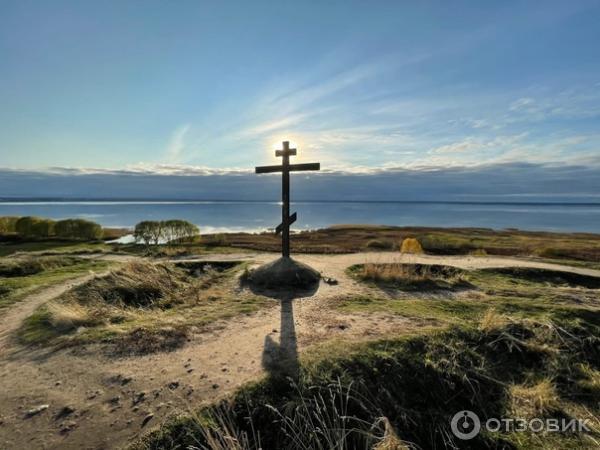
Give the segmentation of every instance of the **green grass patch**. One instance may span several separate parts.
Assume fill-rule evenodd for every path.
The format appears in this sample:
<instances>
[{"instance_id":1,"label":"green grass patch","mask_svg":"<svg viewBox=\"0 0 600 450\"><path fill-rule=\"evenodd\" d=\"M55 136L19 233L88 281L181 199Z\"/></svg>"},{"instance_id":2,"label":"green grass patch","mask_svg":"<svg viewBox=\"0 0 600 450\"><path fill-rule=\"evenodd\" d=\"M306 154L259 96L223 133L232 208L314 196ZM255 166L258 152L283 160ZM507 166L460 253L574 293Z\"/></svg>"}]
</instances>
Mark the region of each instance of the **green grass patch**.
<instances>
[{"instance_id":1,"label":"green grass patch","mask_svg":"<svg viewBox=\"0 0 600 450\"><path fill-rule=\"evenodd\" d=\"M509 267L505 268L487 269L480 271L486 274L496 275L511 283L538 287L542 285L558 287L580 287L590 289L600 289L600 277L596 277L574 273L553 270L532 268L514 267Z\"/></svg>"},{"instance_id":2,"label":"green grass patch","mask_svg":"<svg viewBox=\"0 0 600 450\"><path fill-rule=\"evenodd\" d=\"M9 256L18 253L40 252L54 254L69 254L86 253L90 254L107 252L111 249L110 245L100 242L83 242L55 240L41 240L39 241L20 241L0 243L0 257Z\"/></svg>"},{"instance_id":3,"label":"green grass patch","mask_svg":"<svg viewBox=\"0 0 600 450\"><path fill-rule=\"evenodd\" d=\"M25 257L0 260L0 277L6 278L21 277L32 275L45 271L49 271L57 268L73 266L81 262L81 258L67 257L57 257Z\"/></svg>"}]
</instances>

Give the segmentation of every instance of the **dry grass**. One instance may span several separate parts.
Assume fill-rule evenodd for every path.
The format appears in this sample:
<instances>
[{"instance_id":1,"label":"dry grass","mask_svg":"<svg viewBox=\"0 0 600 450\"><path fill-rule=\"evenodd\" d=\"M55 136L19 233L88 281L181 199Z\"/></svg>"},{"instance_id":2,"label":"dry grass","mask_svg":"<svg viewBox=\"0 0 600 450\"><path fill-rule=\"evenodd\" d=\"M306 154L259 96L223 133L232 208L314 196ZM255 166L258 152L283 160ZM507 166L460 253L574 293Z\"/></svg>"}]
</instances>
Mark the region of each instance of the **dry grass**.
<instances>
[{"instance_id":1,"label":"dry grass","mask_svg":"<svg viewBox=\"0 0 600 450\"><path fill-rule=\"evenodd\" d=\"M420 243L417 239L413 238L405 238L402 242L400 252L404 254L423 254L424 252L422 247Z\"/></svg>"},{"instance_id":2,"label":"dry grass","mask_svg":"<svg viewBox=\"0 0 600 450\"><path fill-rule=\"evenodd\" d=\"M349 273L353 276L363 281L368 281L377 283L408 287L435 288L445 288L464 284L460 270L448 266L417 264L391 263L382 264L374 263L367 263L363 265L354 266L349 269Z\"/></svg>"},{"instance_id":3,"label":"dry grass","mask_svg":"<svg viewBox=\"0 0 600 450\"><path fill-rule=\"evenodd\" d=\"M589 392L595 395L600 395L600 371L593 368L588 364L580 364L578 368L582 376L582 378L578 380L577 384L580 389L586 392Z\"/></svg>"},{"instance_id":4,"label":"dry grass","mask_svg":"<svg viewBox=\"0 0 600 450\"><path fill-rule=\"evenodd\" d=\"M131 262L121 269L87 283L68 293L65 297L68 302L76 302L98 308L104 308L109 305L121 308L157 308L166 309L185 300L185 296L181 296L181 292L188 283L184 271L177 271L173 266L138 262Z\"/></svg>"},{"instance_id":5,"label":"dry grass","mask_svg":"<svg viewBox=\"0 0 600 450\"><path fill-rule=\"evenodd\" d=\"M369 248L369 242L383 242L386 248L381 250L392 250L398 247L393 243L398 243L407 238L417 239L425 252L432 254L469 254L473 252L482 254L510 256L515 255L574 260L600 262L600 234L533 232L514 230L496 230L480 228L444 228L353 225L345 225L295 233L291 237L291 247L293 253L338 253L359 252ZM272 233L232 233L226 235L226 241L220 244L233 248L247 248L260 251L279 251L281 243L279 238ZM207 234L202 240L209 243L213 238ZM384 243L391 242L391 246Z\"/></svg>"},{"instance_id":6,"label":"dry grass","mask_svg":"<svg viewBox=\"0 0 600 450\"><path fill-rule=\"evenodd\" d=\"M526 418L546 417L559 409L560 401L555 385L551 380L546 378L536 384L530 385L512 385L509 389L510 406L511 412L515 417Z\"/></svg>"},{"instance_id":7,"label":"dry grass","mask_svg":"<svg viewBox=\"0 0 600 450\"><path fill-rule=\"evenodd\" d=\"M50 321L51 325L56 329L62 332L68 332L83 326L89 326L98 323L98 319L93 318L89 310L78 304L62 304L53 302L48 304L47 309L49 313Z\"/></svg>"},{"instance_id":8,"label":"dry grass","mask_svg":"<svg viewBox=\"0 0 600 450\"><path fill-rule=\"evenodd\" d=\"M417 270L414 265L400 264L382 264L368 263L363 266L361 274L360 275L363 279L375 281L391 282L401 280L423 280L431 278L428 269L421 271Z\"/></svg>"},{"instance_id":9,"label":"dry grass","mask_svg":"<svg viewBox=\"0 0 600 450\"><path fill-rule=\"evenodd\" d=\"M489 308L485 313L481 319L479 326L479 330L488 333L496 331L505 327L510 322L508 317L504 315L499 313L495 308Z\"/></svg>"},{"instance_id":10,"label":"dry grass","mask_svg":"<svg viewBox=\"0 0 600 450\"><path fill-rule=\"evenodd\" d=\"M75 288L38 309L24 323L19 332L22 343L28 344L57 345L71 345L100 341L110 344L110 353L116 355L139 354L163 350L171 350L185 344L192 329L198 331L215 321L243 314L249 314L274 302L247 292L239 293L236 276L243 266L238 263L217 265L192 263L158 264L135 261L103 277L97 277Z\"/></svg>"},{"instance_id":11,"label":"dry grass","mask_svg":"<svg viewBox=\"0 0 600 450\"><path fill-rule=\"evenodd\" d=\"M389 420L385 416L380 420L383 422L384 430L384 435L380 442L373 446L372 450L410 450L410 447L405 444L397 435L392 425Z\"/></svg>"},{"instance_id":12,"label":"dry grass","mask_svg":"<svg viewBox=\"0 0 600 450\"><path fill-rule=\"evenodd\" d=\"M404 450L408 449L397 436L389 420L383 416L372 421L368 421L354 415L360 410L359 415L377 416L377 412L369 402L353 389L352 385L344 386L339 380L319 389L314 389L309 392L298 386L294 387L299 398L294 406L293 413L284 412L266 403L265 407L271 412L282 432L287 438L285 448L289 450L327 450L331 449L346 450ZM192 418L202 437L199 448L209 450L258 450L262 448L275 448L261 443L261 434L242 430L234 412L228 404L224 403L204 413L204 417L195 414ZM265 424L257 423L251 426L251 430L258 430ZM250 410L250 404L245 405Z\"/></svg>"}]
</instances>

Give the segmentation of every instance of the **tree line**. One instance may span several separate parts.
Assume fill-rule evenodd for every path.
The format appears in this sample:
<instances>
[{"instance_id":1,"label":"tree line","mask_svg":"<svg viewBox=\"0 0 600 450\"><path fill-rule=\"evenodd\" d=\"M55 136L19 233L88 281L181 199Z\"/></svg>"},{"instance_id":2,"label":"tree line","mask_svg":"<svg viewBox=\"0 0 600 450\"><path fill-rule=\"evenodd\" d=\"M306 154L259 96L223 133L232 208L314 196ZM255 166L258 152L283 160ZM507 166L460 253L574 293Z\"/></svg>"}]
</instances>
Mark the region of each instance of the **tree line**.
<instances>
[{"instance_id":1,"label":"tree line","mask_svg":"<svg viewBox=\"0 0 600 450\"><path fill-rule=\"evenodd\" d=\"M195 236L199 235L199 229L196 225L184 220L167 220L165 221L143 221L136 224L134 231L134 237L137 242L142 242L147 245L157 245L161 243L178 242L192 241Z\"/></svg>"},{"instance_id":2,"label":"tree line","mask_svg":"<svg viewBox=\"0 0 600 450\"><path fill-rule=\"evenodd\" d=\"M101 239L103 235L103 230L101 226L94 222L83 219L68 219L55 221L51 219L31 216L23 217L0 217L0 234L10 234L15 233L23 237L34 238L44 238L55 237L69 239L77 239L94 240Z\"/></svg>"}]
</instances>

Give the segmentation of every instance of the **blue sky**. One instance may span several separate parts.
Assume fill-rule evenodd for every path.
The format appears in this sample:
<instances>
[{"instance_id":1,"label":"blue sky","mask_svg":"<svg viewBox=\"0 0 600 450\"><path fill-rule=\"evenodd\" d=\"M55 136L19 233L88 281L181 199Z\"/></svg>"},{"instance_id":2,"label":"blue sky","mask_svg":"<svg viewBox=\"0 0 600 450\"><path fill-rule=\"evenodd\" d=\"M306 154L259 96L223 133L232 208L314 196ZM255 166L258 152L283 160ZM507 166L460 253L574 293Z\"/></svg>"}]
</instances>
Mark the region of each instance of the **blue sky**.
<instances>
[{"instance_id":1,"label":"blue sky","mask_svg":"<svg viewBox=\"0 0 600 450\"><path fill-rule=\"evenodd\" d=\"M130 1L4 1L0 3L0 169L45 171L49 168L70 168L86 173L110 170L164 174L234 173L274 161L273 146L285 138L297 143L300 161L321 161L324 170L367 173L377 170L422 170L527 163L537 166L600 166L600 1L515 2L287 1L276 2Z\"/></svg>"}]
</instances>

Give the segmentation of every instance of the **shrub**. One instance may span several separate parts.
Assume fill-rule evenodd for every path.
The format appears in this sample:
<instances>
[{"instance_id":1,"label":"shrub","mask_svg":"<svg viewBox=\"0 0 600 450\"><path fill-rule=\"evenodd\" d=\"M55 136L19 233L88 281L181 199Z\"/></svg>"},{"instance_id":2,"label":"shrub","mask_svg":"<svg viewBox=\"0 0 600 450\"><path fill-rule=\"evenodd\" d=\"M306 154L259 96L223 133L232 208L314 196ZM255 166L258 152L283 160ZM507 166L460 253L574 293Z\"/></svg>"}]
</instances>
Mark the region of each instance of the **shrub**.
<instances>
[{"instance_id":1,"label":"shrub","mask_svg":"<svg viewBox=\"0 0 600 450\"><path fill-rule=\"evenodd\" d=\"M424 252L422 247L419 241L415 238L405 238L402 242L401 249L401 253L416 254L423 254Z\"/></svg>"},{"instance_id":2,"label":"shrub","mask_svg":"<svg viewBox=\"0 0 600 450\"><path fill-rule=\"evenodd\" d=\"M4 217L0 217L0 234L15 233L16 231L16 224L20 217L16 217L6 216Z\"/></svg>"},{"instance_id":3,"label":"shrub","mask_svg":"<svg viewBox=\"0 0 600 450\"><path fill-rule=\"evenodd\" d=\"M160 240L161 230L161 223L157 221L143 221L136 224L134 232L134 237L137 243L141 241L148 245L151 243L157 244Z\"/></svg>"},{"instance_id":4,"label":"shrub","mask_svg":"<svg viewBox=\"0 0 600 450\"><path fill-rule=\"evenodd\" d=\"M183 220L169 220L164 222L163 223L164 234L166 242L178 242L187 241L191 239L195 236L199 234L199 230L197 226L187 221Z\"/></svg>"},{"instance_id":5,"label":"shrub","mask_svg":"<svg viewBox=\"0 0 600 450\"><path fill-rule=\"evenodd\" d=\"M384 250L390 250L392 249L394 245L392 241L386 240L380 240L374 239L376 240L371 240L367 242L366 246L371 249Z\"/></svg>"},{"instance_id":6,"label":"shrub","mask_svg":"<svg viewBox=\"0 0 600 450\"><path fill-rule=\"evenodd\" d=\"M48 237L55 233L55 222L49 219L30 216L26 216L18 219L15 223L15 231L22 236L27 237Z\"/></svg>"},{"instance_id":7,"label":"shrub","mask_svg":"<svg viewBox=\"0 0 600 450\"><path fill-rule=\"evenodd\" d=\"M483 248L479 248L470 252L469 255L474 256L486 256L488 255L487 251Z\"/></svg>"},{"instance_id":8,"label":"shrub","mask_svg":"<svg viewBox=\"0 0 600 450\"><path fill-rule=\"evenodd\" d=\"M71 239L81 239L94 240L102 238L103 231L101 226L94 222L82 219L67 219L56 222L54 229L57 236L59 237Z\"/></svg>"},{"instance_id":9,"label":"shrub","mask_svg":"<svg viewBox=\"0 0 600 450\"><path fill-rule=\"evenodd\" d=\"M422 246L428 253L439 254L467 254L476 248L468 239L459 236L449 235L424 235L419 238Z\"/></svg>"},{"instance_id":10,"label":"shrub","mask_svg":"<svg viewBox=\"0 0 600 450\"><path fill-rule=\"evenodd\" d=\"M157 245L161 242L177 242L190 241L199 234L199 230L197 226L185 220L169 220L167 221L143 221L137 224L135 228L134 235L137 242L143 241L147 246L151 243Z\"/></svg>"},{"instance_id":11,"label":"shrub","mask_svg":"<svg viewBox=\"0 0 600 450\"><path fill-rule=\"evenodd\" d=\"M218 234L212 235L210 239L204 241L204 243L208 246L223 246L227 245L227 237L223 234L222 233Z\"/></svg>"}]
</instances>

